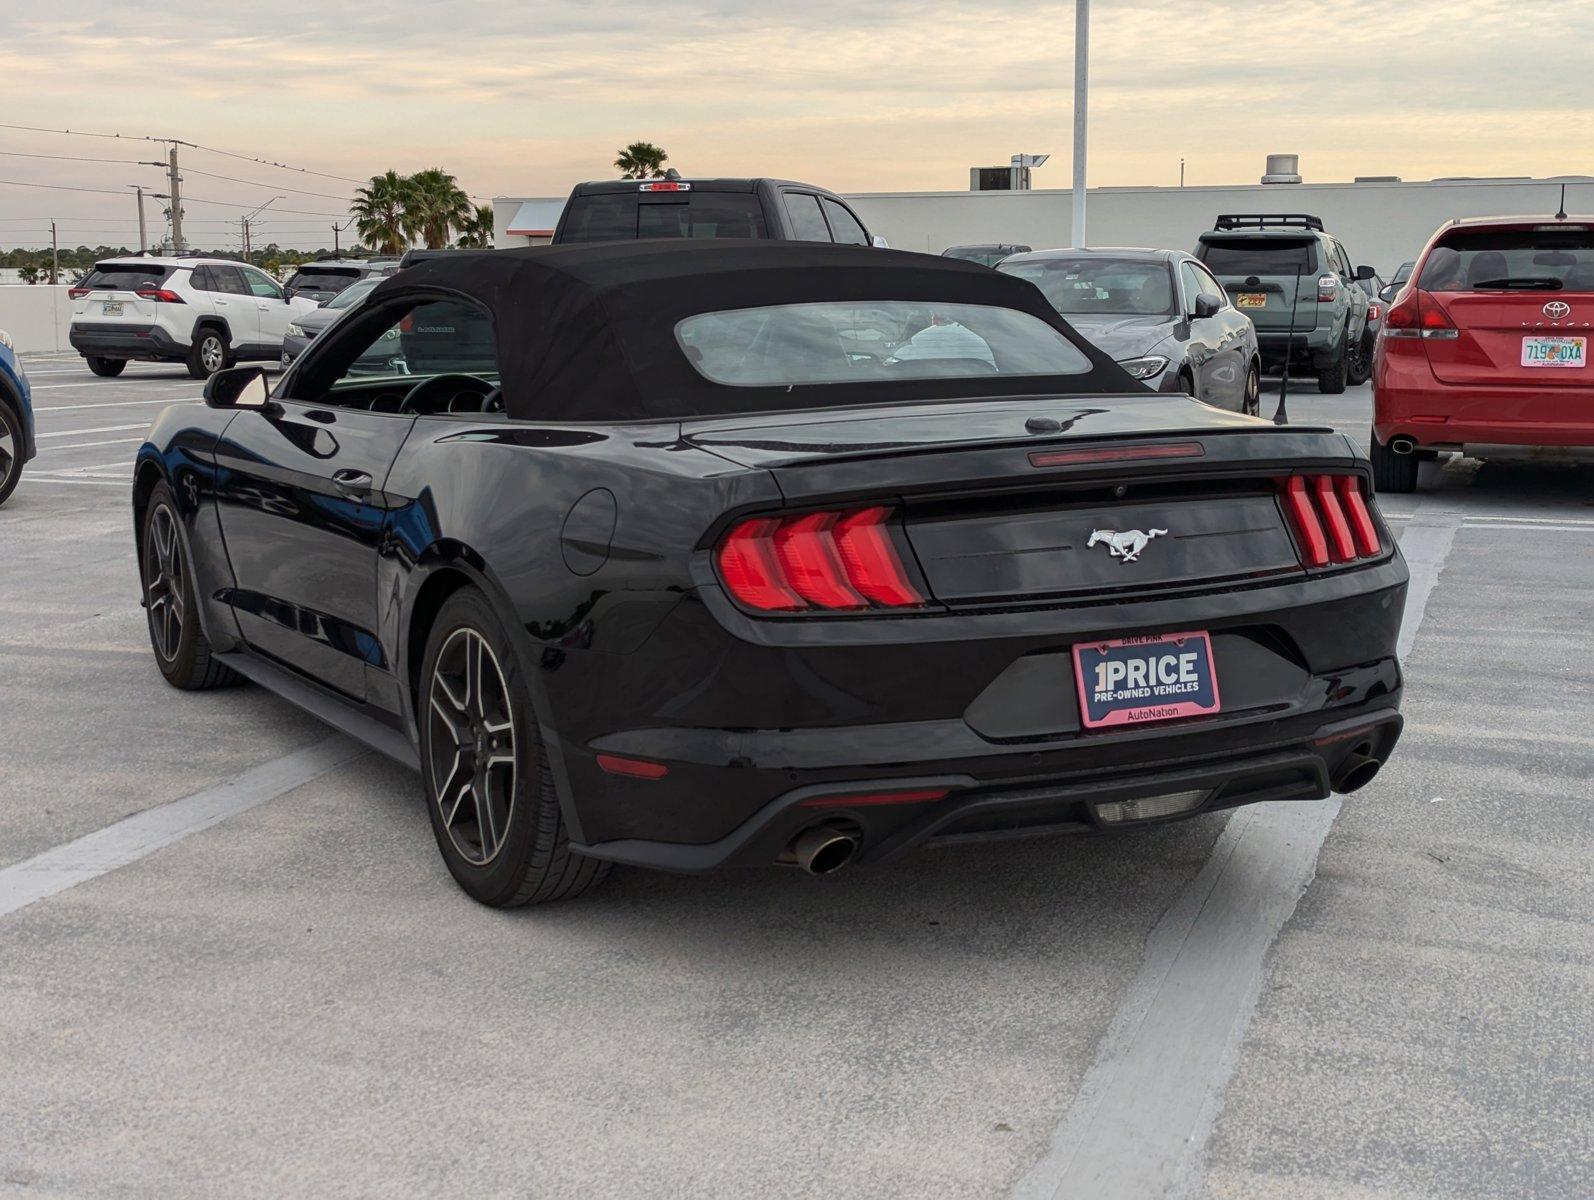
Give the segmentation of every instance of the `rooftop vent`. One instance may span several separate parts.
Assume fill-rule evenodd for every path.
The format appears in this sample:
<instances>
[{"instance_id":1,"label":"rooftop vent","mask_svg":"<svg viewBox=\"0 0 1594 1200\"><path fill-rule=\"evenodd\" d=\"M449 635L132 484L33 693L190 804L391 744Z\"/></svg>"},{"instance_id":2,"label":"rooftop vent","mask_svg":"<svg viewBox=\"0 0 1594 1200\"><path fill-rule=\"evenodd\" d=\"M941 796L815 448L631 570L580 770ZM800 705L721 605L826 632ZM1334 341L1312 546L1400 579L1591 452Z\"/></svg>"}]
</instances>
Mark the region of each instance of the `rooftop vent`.
<instances>
[{"instance_id":1,"label":"rooftop vent","mask_svg":"<svg viewBox=\"0 0 1594 1200\"><path fill-rule=\"evenodd\" d=\"M1299 156L1294 154L1269 154L1267 158L1266 172L1261 179L1263 185L1277 184L1299 184L1303 181L1298 171Z\"/></svg>"}]
</instances>

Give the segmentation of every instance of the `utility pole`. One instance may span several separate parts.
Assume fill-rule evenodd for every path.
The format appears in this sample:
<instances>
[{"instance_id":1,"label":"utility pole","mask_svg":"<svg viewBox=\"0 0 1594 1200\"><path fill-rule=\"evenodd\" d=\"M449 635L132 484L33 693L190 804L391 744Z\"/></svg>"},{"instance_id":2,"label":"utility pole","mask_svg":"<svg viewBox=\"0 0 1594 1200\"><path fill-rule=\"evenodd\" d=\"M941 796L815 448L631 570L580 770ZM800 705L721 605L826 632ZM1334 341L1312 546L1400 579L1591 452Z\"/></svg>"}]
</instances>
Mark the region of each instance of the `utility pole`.
<instances>
[{"instance_id":1,"label":"utility pole","mask_svg":"<svg viewBox=\"0 0 1594 1200\"><path fill-rule=\"evenodd\" d=\"M244 261L250 261L251 245L251 221L277 200L287 198L281 194L273 197L240 219Z\"/></svg>"},{"instance_id":2,"label":"utility pole","mask_svg":"<svg viewBox=\"0 0 1594 1200\"><path fill-rule=\"evenodd\" d=\"M182 214L180 190L180 178L178 164L178 149L174 142L169 151L169 189L171 205L171 215L173 254L181 254L186 248L182 232Z\"/></svg>"},{"instance_id":3,"label":"utility pole","mask_svg":"<svg viewBox=\"0 0 1594 1200\"><path fill-rule=\"evenodd\" d=\"M1185 159L1181 156L1180 162L1179 187L1182 189L1185 185Z\"/></svg>"},{"instance_id":4,"label":"utility pole","mask_svg":"<svg viewBox=\"0 0 1594 1200\"><path fill-rule=\"evenodd\" d=\"M1090 0L1075 0L1076 12L1074 85L1074 128L1072 206L1072 246L1082 248L1086 245L1086 177L1088 97L1089 12Z\"/></svg>"},{"instance_id":5,"label":"utility pole","mask_svg":"<svg viewBox=\"0 0 1594 1200\"><path fill-rule=\"evenodd\" d=\"M50 224L52 247L52 273L51 284L59 284L59 266L56 222L52 219Z\"/></svg>"},{"instance_id":6,"label":"utility pole","mask_svg":"<svg viewBox=\"0 0 1594 1200\"><path fill-rule=\"evenodd\" d=\"M140 253L147 253L147 237L144 206L143 201L143 193L141 185L135 185L137 203Z\"/></svg>"}]
</instances>

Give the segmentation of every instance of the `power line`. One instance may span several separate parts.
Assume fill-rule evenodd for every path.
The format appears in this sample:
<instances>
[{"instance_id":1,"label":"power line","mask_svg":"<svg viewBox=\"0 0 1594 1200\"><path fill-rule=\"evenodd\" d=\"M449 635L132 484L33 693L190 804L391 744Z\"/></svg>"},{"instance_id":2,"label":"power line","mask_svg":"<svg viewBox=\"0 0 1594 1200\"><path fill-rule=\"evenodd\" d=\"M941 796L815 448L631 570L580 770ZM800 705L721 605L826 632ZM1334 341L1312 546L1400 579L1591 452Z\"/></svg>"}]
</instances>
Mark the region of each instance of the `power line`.
<instances>
[{"instance_id":1,"label":"power line","mask_svg":"<svg viewBox=\"0 0 1594 1200\"><path fill-rule=\"evenodd\" d=\"M346 200L348 196L317 192L249 180L207 172L185 165L181 172L186 175L190 174L265 188L278 188L287 192L337 200Z\"/></svg>"},{"instance_id":2,"label":"power line","mask_svg":"<svg viewBox=\"0 0 1594 1200\"><path fill-rule=\"evenodd\" d=\"M115 159L86 156L75 156L53 155L13 151L0 151L0 155L12 157L23 157L61 161L108 163L127 165L150 165L138 160Z\"/></svg>"},{"instance_id":3,"label":"power line","mask_svg":"<svg viewBox=\"0 0 1594 1200\"><path fill-rule=\"evenodd\" d=\"M125 196L125 192L111 189L88 188L79 186L55 185L0 179L0 185L16 186L83 193ZM183 195L182 204L196 203L245 209L255 207L250 204ZM291 210L279 209L275 211L285 214L300 215L338 219L347 214L339 213L328 213L306 210Z\"/></svg>"}]
</instances>

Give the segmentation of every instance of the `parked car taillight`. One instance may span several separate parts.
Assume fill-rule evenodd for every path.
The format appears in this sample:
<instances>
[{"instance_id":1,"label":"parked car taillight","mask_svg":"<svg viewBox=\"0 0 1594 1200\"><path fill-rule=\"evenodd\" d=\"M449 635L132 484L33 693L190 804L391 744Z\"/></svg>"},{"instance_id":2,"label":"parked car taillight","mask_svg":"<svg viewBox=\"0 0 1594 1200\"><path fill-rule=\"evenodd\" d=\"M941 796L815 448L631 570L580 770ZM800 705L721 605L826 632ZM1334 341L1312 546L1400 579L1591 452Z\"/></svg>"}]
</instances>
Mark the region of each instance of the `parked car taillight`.
<instances>
[{"instance_id":1,"label":"parked car taillight","mask_svg":"<svg viewBox=\"0 0 1594 1200\"><path fill-rule=\"evenodd\" d=\"M171 290L160 288L141 288L135 291L135 295L141 299L164 303L184 304L185 302L181 296Z\"/></svg>"},{"instance_id":2,"label":"parked car taillight","mask_svg":"<svg viewBox=\"0 0 1594 1200\"><path fill-rule=\"evenodd\" d=\"M1433 295L1420 289L1412 288L1407 291L1396 304L1386 312L1384 328L1388 337L1398 339L1413 339L1424 338L1449 340L1459 338L1459 331Z\"/></svg>"},{"instance_id":3,"label":"parked car taillight","mask_svg":"<svg viewBox=\"0 0 1594 1200\"><path fill-rule=\"evenodd\" d=\"M1374 302L1369 304L1367 319L1370 322L1377 321L1381 316L1383 312L1383 308L1381 304Z\"/></svg>"},{"instance_id":4,"label":"parked car taillight","mask_svg":"<svg viewBox=\"0 0 1594 1200\"><path fill-rule=\"evenodd\" d=\"M91 289L86 287L76 286L69 288L68 292L69 298L74 299L82 298L90 294Z\"/></svg>"},{"instance_id":5,"label":"parked car taillight","mask_svg":"<svg viewBox=\"0 0 1594 1200\"><path fill-rule=\"evenodd\" d=\"M1319 302L1333 302L1336 298L1338 281L1336 276L1332 274L1324 274L1317 279L1317 298Z\"/></svg>"},{"instance_id":6,"label":"parked car taillight","mask_svg":"<svg viewBox=\"0 0 1594 1200\"><path fill-rule=\"evenodd\" d=\"M717 548L716 560L720 576L731 595L747 608L768 612L841 611L922 606L925 600L906 570L891 531L892 509L877 505L865 509L822 511L787 517L764 516L745 519L732 528Z\"/></svg>"},{"instance_id":7,"label":"parked car taillight","mask_svg":"<svg viewBox=\"0 0 1594 1200\"><path fill-rule=\"evenodd\" d=\"M1321 474L1289 477L1279 481L1282 497L1302 562L1306 567L1321 567L1381 557L1387 552L1368 505L1361 476L1348 474Z\"/></svg>"}]
</instances>

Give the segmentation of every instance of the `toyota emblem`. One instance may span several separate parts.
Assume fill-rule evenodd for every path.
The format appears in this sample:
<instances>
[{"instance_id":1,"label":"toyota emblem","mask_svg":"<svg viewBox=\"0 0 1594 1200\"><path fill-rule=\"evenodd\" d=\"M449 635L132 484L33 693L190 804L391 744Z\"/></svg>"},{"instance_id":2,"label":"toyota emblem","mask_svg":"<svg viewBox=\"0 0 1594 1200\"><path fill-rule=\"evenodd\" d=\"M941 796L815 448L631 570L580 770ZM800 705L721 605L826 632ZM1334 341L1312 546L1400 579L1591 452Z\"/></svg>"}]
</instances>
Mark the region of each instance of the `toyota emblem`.
<instances>
[{"instance_id":1,"label":"toyota emblem","mask_svg":"<svg viewBox=\"0 0 1594 1200\"><path fill-rule=\"evenodd\" d=\"M1569 316L1571 311L1570 305L1564 301L1554 300L1543 305L1542 311L1544 315L1552 320L1560 320Z\"/></svg>"}]
</instances>

